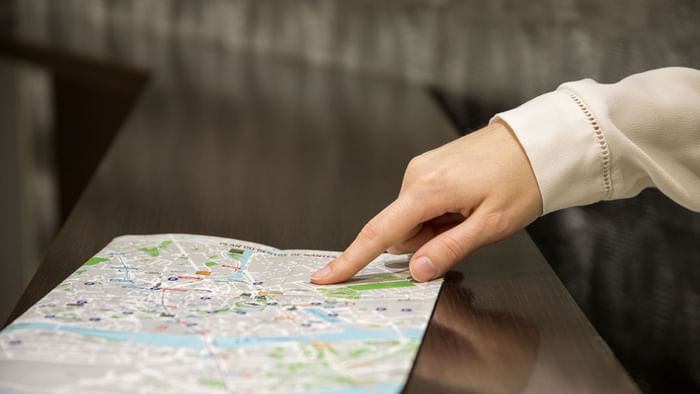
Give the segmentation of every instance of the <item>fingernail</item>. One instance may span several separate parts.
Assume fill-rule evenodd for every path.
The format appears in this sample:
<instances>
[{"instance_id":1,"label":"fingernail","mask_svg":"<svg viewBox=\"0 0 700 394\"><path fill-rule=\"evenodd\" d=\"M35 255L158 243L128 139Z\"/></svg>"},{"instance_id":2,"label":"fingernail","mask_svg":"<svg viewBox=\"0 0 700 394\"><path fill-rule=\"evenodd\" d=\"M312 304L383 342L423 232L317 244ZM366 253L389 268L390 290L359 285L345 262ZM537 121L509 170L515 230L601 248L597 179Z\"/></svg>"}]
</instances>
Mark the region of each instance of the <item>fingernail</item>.
<instances>
[{"instance_id":1,"label":"fingernail","mask_svg":"<svg viewBox=\"0 0 700 394\"><path fill-rule=\"evenodd\" d=\"M410 266L410 270L413 277L417 280L422 282L432 280L437 274L437 269L428 257L422 256L414 261Z\"/></svg>"},{"instance_id":2,"label":"fingernail","mask_svg":"<svg viewBox=\"0 0 700 394\"><path fill-rule=\"evenodd\" d=\"M311 279L314 280L321 280L326 277L331 273L331 269L328 265L323 268L319 270L312 274Z\"/></svg>"}]
</instances>

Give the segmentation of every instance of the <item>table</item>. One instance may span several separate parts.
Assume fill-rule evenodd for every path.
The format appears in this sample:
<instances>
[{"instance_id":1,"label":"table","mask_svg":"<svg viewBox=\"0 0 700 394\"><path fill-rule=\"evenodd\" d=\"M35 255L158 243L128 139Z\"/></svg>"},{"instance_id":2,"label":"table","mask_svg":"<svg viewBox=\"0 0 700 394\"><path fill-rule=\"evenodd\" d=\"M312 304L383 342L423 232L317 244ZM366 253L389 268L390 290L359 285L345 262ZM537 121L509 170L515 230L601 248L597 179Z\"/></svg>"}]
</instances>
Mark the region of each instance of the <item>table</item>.
<instances>
[{"instance_id":1,"label":"table","mask_svg":"<svg viewBox=\"0 0 700 394\"><path fill-rule=\"evenodd\" d=\"M206 234L249 240L284 248L342 250L364 223L397 195L405 166L412 157L458 136L424 88L385 78L347 74L328 68L314 68L288 60L229 53L216 46L190 45L154 45L145 66L153 71L146 88L57 237L13 314L19 315L117 235L176 232ZM405 392L634 392L639 391L524 232L475 253L448 276Z\"/></svg>"}]
</instances>

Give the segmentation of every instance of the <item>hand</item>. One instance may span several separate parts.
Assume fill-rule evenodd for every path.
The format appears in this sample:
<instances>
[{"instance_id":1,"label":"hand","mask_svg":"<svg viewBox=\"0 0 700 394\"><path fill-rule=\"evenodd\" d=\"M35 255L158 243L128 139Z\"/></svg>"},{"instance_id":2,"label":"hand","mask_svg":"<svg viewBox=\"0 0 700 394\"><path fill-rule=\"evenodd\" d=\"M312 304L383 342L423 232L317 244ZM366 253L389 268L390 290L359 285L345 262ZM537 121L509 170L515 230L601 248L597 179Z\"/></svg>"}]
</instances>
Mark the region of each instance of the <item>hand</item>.
<instances>
[{"instance_id":1,"label":"hand","mask_svg":"<svg viewBox=\"0 0 700 394\"><path fill-rule=\"evenodd\" d=\"M542 201L538 186L526 155L514 134L504 123L495 122L485 128L415 157L407 167L398 198L367 223L345 252L311 277L312 283L329 284L347 280L385 250L394 253L415 252L410 261L410 273L416 281L427 281L440 277L469 254L481 246L500 240L529 224L542 213Z\"/></svg>"}]
</instances>

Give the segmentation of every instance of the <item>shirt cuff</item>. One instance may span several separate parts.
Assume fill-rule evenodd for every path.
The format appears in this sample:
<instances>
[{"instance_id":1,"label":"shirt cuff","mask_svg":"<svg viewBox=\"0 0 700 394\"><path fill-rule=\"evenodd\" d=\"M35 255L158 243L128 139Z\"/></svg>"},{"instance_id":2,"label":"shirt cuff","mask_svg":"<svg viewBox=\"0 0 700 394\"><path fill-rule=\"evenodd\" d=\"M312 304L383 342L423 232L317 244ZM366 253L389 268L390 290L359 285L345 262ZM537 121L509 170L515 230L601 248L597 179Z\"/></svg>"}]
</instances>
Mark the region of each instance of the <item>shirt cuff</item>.
<instances>
[{"instance_id":1,"label":"shirt cuff","mask_svg":"<svg viewBox=\"0 0 700 394\"><path fill-rule=\"evenodd\" d=\"M608 193L604 176L604 167L609 161L599 136L594 129L595 121L583 101L570 91L561 89L539 96L514 109L495 115L490 121L500 120L508 124L525 150L538 183L542 198L543 215L563 208L589 204L605 199Z\"/></svg>"}]
</instances>

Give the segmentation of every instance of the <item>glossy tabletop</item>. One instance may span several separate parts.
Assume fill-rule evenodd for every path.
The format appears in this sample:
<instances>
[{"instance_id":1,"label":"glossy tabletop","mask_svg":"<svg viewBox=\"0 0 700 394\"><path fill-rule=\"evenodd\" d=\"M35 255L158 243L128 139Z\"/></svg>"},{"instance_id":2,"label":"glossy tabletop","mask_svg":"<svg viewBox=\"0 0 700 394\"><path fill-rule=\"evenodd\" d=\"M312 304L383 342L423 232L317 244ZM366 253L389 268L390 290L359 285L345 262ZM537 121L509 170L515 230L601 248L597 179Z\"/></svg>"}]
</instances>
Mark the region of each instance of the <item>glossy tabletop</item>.
<instances>
[{"instance_id":1,"label":"glossy tabletop","mask_svg":"<svg viewBox=\"0 0 700 394\"><path fill-rule=\"evenodd\" d=\"M45 260L12 315L19 315L117 235L174 232L208 234L254 241L282 248L343 250L363 224L397 195L406 163L415 155L458 137L456 132L423 87L375 77L346 74L329 69L314 68L282 59L267 59L245 54L235 55L215 47L191 44L178 46L154 45L146 66L152 75L137 103L51 247ZM520 232L469 257L448 276L405 391L409 392L634 392L639 391L524 232Z\"/></svg>"}]
</instances>

